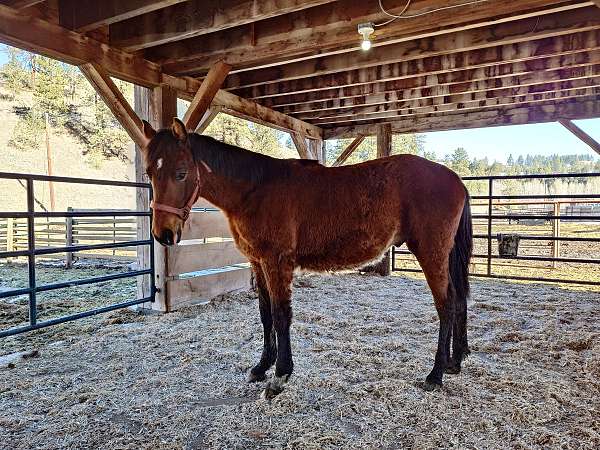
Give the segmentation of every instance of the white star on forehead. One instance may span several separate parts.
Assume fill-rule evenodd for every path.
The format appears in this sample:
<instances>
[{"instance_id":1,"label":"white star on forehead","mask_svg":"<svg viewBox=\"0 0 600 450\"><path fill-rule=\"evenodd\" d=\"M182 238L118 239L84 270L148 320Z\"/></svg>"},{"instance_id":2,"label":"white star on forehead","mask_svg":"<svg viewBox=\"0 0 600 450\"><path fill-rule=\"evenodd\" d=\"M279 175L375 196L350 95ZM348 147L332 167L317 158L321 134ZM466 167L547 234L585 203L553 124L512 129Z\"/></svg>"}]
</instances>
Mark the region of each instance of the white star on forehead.
<instances>
[{"instance_id":1,"label":"white star on forehead","mask_svg":"<svg viewBox=\"0 0 600 450\"><path fill-rule=\"evenodd\" d=\"M163 159L161 158L160 157L157 161L157 170L161 169L161 168L163 164Z\"/></svg>"}]
</instances>

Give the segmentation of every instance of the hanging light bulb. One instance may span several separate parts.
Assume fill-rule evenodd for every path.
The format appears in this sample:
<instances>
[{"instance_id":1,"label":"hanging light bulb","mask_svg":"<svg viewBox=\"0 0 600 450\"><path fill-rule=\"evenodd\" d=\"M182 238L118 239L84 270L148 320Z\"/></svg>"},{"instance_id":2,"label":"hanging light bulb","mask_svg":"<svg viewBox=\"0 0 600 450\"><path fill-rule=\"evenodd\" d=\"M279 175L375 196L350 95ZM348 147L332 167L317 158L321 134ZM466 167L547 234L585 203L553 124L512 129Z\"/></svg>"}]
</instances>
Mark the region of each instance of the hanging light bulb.
<instances>
[{"instance_id":1,"label":"hanging light bulb","mask_svg":"<svg viewBox=\"0 0 600 450\"><path fill-rule=\"evenodd\" d=\"M358 32L363 38L361 43L361 47L364 51L368 51L372 45L370 37L374 32L374 24L370 22L366 23L358 24Z\"/></svg>"}]
</instances>

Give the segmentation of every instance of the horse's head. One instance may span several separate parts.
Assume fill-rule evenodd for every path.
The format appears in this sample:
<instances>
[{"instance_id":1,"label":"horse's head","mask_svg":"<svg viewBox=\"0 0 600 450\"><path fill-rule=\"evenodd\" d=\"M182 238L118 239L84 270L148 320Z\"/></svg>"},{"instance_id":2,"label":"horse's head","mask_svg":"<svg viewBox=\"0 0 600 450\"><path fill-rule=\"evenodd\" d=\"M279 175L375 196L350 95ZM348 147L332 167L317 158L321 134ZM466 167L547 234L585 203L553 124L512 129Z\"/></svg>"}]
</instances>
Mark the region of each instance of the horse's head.
<instances>
[{"instance_id":1,"label":"horse's head","mask_svg":"<svg viewBox=\"0 0 600 450\"><path fill-rule=\"evenodd\" d=\"M148 122L143 121L143 131L146 142L142 149L146 170L153 188L153 201L151 205L153 209L152 233L158 242L164 245L172 245L180 241L183 226L188 217L191 207L198 197L200 192L202 181L202 173L206 172L206 167L196 165L192 152L189 137L184 125L179 119L174 118L172 128L155 131Z\"/></svg>"}]
</instances>

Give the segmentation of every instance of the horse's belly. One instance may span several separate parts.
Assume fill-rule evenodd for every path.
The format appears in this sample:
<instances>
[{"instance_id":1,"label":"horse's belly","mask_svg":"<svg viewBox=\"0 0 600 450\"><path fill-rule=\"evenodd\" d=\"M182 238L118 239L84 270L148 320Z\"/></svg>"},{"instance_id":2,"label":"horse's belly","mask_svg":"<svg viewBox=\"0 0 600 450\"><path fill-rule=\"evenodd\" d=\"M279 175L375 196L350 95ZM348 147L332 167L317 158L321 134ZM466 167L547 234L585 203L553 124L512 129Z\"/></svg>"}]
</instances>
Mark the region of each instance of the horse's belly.
<instances>
[{"instance_id":1,"label":"horse's belly","mask_svg":"<svg viewBox=\"0 0 600 450\"><path fill-rule=\"evenodd\" d=\"M337 270L345 270L360 267L379 259L392 243L392 236L388 237L365 237L361 239L355 234L350 237L343 239L336 239L310 251L305 253L299 252L296 260L299 267L306 270L322 271Z\"/></svg>"}]
</instances>

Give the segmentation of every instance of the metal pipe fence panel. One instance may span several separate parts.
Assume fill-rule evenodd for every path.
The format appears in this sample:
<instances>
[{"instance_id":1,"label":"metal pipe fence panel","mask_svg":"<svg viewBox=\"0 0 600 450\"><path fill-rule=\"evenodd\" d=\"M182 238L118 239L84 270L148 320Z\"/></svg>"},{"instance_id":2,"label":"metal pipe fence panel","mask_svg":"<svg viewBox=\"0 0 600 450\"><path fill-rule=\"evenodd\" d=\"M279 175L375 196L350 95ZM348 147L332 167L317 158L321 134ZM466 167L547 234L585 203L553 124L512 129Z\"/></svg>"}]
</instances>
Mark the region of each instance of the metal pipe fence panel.
<instances>
[{"instance_id":1,"label":"metal pipe fence panel","mask_svg":"<svg viewBox=\"0 0 600 450\"><path fill-rule=\"evenodd\" d=\"M28 295L28 325L0 330L0 337L10 336L126 307L154 301L156 293L153 240L151 234L139 240L133 230L131 217L151 217L151 211L123 210L72 210L57 212L35 211L34 182L54 182L93 185L127 187L147 190L151 200L152 193L150 184L118 181L0 172L0 179L24 180L27 193L27 210L14 212L0 211L0 244L4 244L6 251L0 251L0 258L26 258L28 268L27 287L0 291L0 299ZM137 270L74 280L63 281L39 285L36 278L36 258L40 256L94 250L109 250L128 248L137 248L141 246L150 246L149 267ZM119 279L139 277L150 276L150 296L117 303L38 322L37 294L77 286L90 285ZM98 217L109 218L104 220L113 224L113 228L120 224L123 230L107 228L108 232L99 239L94 239L94 235L79 235L68 228L74 226L80 218L82 224L94 226ZM53 218L66 218L67 222L49 221ZM49 222L35 223L37 218L46 218ZM109 242L93 243L94 240L107 240ZM64 238L55 238L58 234ZM84 225L82 233L86 233Z\"/></svg>"},{"instance_id":2,"label":"metal pipe fence panel","mask_svg":"<svg viewBox=\"0 0 600 450\"><path fill-rule=\"evenodd\" d=\"M476 277L600 286L600 184L600 173L574 173L570 174L549 174L463 177L465 184L472 194L471 200L474 236L474 252L469 274ZM418 263L409 250L392 247L392 270L398 272L421 273ZM495 242L502 239L501 235L511 235L518 237L518 255L502 255ZM592 193L557 193L550 190L554 183L567 183L569 189L582 188ZM504 183L521 183L521 193L508 192ZM527 187L527 183L545 187L546 193L530 192L535 186Z\"/></svg>"}]
</instances>

